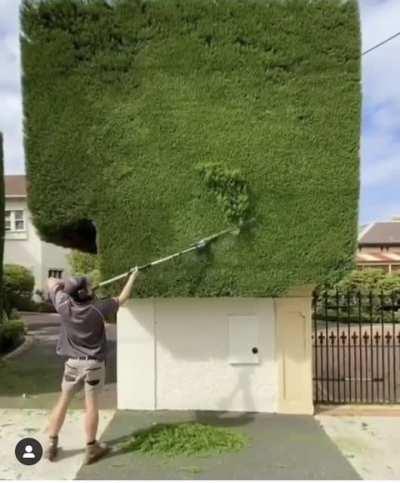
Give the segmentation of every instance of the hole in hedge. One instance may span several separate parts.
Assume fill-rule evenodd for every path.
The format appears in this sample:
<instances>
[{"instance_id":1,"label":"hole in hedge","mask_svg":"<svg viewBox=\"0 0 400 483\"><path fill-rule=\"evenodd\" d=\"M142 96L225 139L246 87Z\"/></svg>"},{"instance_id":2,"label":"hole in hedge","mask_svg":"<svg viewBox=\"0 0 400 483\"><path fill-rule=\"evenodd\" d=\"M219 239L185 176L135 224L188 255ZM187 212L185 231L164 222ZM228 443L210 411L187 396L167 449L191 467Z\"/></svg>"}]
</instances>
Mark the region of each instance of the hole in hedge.
<instances>
[{"instance_id":1,"label":"hole in hedge","mask_svg":"<svg viewBox=\"0 0 400 483\"><path fill-rule=\"evenodd\" d=\"M242 36L237 36L235 40L235 43L238 44L243 47L248 47L253 45L254 43L254 41L246 37Z\"/></svg>"},{"instance_id":2,"label":"hole in hedge","mask_svg":"<svg viewBox=\"0 0 400 483\"><path fill-rule=\"evenodd\" d=\"M208 34L204 36L203 35L203 39L207 46L210 47L214 40L213 36L209 34Z\"/></svg>"},{"instance_id":3,"label":"hole in hedge","mask_svg":"<svg viewBox=\"0 0 400 483\"><path fill-rule=\"evenodd\" d=\"M68 225L63 226L60 230L57 237L61 245L71 248L94 254L97 253L97 244L96 242L97 232L95 224L92 220L82 219Z\"/></svg>"}]
</instances>

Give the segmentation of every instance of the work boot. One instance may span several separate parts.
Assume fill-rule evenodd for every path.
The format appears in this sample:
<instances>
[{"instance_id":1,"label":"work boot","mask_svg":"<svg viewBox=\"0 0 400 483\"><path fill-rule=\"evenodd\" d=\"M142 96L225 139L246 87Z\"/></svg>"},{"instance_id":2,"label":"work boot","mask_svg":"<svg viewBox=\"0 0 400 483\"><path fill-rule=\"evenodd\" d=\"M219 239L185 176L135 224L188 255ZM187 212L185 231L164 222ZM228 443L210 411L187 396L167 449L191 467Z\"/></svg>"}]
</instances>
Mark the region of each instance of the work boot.
<instances>
[{"instance_id":1,"label":"work boot","mask_svg":"<svg viewBox=\"0 0 400 483\"><path fill-rule=\"evenodd\" d=\"M92 442L94 443L88 443L86 447L86 453L84 463L85 465L91 464L95 462L104 456L109 453L110 449L107 445L103 443L101 444L96 441Z\"/></svg>"},{"instance_id":2,"label":"work boot","mask_svg":"<svg viewBox=\"0 0 400 483\"><path fill-rule=\"evenodd\" d=\"M45 458L51 462L55 460L57 456L58 452L58 436L50 436L45 450Z\"/></svg>"}]
</instances>

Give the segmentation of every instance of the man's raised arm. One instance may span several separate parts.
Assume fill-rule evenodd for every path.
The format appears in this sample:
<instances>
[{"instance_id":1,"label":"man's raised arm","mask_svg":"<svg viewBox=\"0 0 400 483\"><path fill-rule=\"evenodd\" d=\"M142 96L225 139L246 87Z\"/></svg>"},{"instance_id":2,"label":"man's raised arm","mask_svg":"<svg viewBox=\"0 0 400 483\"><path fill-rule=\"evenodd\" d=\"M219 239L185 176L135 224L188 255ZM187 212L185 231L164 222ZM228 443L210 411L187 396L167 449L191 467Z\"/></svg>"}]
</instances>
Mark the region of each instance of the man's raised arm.
<instances>
[{"instance_id":1,"label":"man's raised arm","mask_svg":"<svg viewBox=\"0 0 400 483\"><path fill-rule=\"evenodd\" d=\"M119 306L123 305L129 298L130 297L134 282L140 272L136 268L130 275L128 280L121 292L120 294L117 298Z\"/></svg>"},{"instance_id":2,"label":"man's raised arm","mask_svg":"<svg viewBox=\"0 0 400 483\"><path fill-rule=\"evenodd\" d=\"M61 286L60 288L63 288L64 285L62 280L56 278L50 277L47 281L47 288L49 292L54 290L56 286L62 285Z\"/></svg>"}]
</instances>

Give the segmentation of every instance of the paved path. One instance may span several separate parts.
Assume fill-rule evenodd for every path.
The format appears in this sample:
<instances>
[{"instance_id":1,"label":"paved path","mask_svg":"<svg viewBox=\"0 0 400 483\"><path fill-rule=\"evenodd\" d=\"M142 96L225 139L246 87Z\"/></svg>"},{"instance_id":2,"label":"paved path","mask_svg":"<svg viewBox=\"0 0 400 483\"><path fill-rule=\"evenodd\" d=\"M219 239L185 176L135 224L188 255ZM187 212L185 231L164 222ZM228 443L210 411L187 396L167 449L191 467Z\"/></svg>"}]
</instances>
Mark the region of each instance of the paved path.
<instances>
[{"instance_id":1,"label":"paved path","mask_svg":"<svg viewBox=\"0 0 400 483\"><path fill-rule=\"evenodd\" d=\"M0 408L50 408L54 403L60 388L63 366L63 361L55 352L59 329L59 316L55 314L41 314L23 313L22 316L26 324L29 335L34 337L34 342L30 348L14 358L4 361L0 361ZM109 352L106 385L101 401L101 407L105 409L114 409L116 405L116 330L115 325L107 324L107 335L109 342ZM83 408L83 394L78 394L73 402L72 407Z\"/></svg>"},{"instance_id":2,"label":"paved path","mask_svg":"<svg viewBox=\"0 0 400 483\"><path fill-rule=\"evenodd\" d=\"M320 415L317 417L326 432L339 448L363 479L374 480L400 480L400 460L399 456L400 446L400 417L386 416L348 416L340 417Z\"/></svg>"},{"instance_id":3,"label":"paved path","mask_svg":"<svg viewBox=\"0 0 400 483\"><path fill-rule=\"evenodd\" d=\"M14 455L15 444L21 439L27 437L33 437L44 445L46 440L45 429L48 422L48 410L28 409L0 409L0 479L25 480L43 480L74 479L81 465L84 454L83 411L79 410L70 411L67 416L65 424L60 435L60 444L62 448L59 459L56 463L51 463L43 459L33 466L25 466L18 462ZM99 432L100 436L115 412L111 410L104 410L100 412Z\"/></svg>"}]
</instances>

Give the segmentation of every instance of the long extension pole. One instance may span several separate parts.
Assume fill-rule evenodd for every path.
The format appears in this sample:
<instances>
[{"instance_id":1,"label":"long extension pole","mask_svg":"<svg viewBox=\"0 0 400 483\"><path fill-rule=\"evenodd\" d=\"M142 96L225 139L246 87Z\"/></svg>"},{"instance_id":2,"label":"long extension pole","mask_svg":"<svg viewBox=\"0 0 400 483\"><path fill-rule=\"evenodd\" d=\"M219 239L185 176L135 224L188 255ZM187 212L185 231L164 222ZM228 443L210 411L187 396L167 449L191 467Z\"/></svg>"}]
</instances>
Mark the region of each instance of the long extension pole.
<instances>
[{"instance_id":1,"label":"long extension pole","mask_svg":"<svg viewBox=\"0 0 400 483\"><path fill-rule=\"evenodd\" d=\"M205 248L209 243L218 238L227 234L237 232L240 230L237 228L229 228L222 231L209 236L203 239L192 245L188 248L165 257L154 261L144 265L133 267L126 272L104 281L93 287L93 290L103 287L126 277L131 273L136 270L141 271L160 264L178 257L195 250L199 250Z\"/></svg>"}]
</instances>

